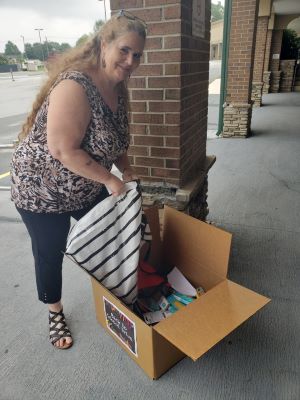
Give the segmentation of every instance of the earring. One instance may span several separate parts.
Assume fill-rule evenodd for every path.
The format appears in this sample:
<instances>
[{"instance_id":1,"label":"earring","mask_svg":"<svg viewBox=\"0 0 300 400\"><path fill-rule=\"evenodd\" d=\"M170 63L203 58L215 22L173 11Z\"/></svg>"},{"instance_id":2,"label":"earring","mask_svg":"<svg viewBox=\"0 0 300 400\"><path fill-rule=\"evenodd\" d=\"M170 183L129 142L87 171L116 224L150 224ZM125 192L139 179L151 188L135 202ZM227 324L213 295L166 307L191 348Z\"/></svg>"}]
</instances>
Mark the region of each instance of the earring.
<instances>
[{"instance_id":1,"label":"earring","mask_svg":"<svg viewBox=\"0 0 300 400\"><path fill-rule=\"evenodd\" d=\"M101 62L102 68L106 68L106 63L104 57L104 55L101 59Z\"/></svg>"}]
</instances>

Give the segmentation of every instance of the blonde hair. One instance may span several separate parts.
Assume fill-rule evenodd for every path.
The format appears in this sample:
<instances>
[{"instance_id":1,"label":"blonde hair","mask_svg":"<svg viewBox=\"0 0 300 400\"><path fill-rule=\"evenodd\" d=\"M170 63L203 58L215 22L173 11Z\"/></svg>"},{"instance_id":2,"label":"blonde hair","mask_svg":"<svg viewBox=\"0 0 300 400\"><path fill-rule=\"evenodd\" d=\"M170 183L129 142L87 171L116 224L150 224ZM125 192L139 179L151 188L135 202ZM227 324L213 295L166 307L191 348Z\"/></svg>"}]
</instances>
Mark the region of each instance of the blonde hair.
<instances>
[{"instance_id":1,"label":"blonde hair","mask_svg":"<svg viewBox=\"0 0 300 400\"><path fill-rule=\"evenodd\" d=\"M146 37L146 28L142 21L137 18L130 19L123 15L119 16L117 14L109 20L93 35L82 45L74 48L64 53L48 65L48 78L46 82L41 88L33 104L32 109L26 120L18 137L21 142L29 133L33 125L39 109L48 95L51 88L57 79L59 74L68 71L74 71L86 72L87 70L99 68L101 63L100 59L101 47L101 42L111 43L119 37L129 32L137 32L145 41ZM126 81L119 83L119 93L124 97L127 110L128 112L128 91Z\"/></svg>"}]
</instances>

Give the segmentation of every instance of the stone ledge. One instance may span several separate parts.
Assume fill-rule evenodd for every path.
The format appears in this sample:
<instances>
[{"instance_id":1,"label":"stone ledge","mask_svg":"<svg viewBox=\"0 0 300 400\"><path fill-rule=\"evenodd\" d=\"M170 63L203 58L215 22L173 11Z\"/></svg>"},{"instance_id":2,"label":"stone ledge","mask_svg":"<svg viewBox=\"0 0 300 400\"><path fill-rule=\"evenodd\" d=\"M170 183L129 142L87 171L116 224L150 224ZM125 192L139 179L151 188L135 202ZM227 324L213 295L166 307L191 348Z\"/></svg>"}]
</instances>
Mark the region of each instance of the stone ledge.
<instances>
[{"instance_id":1,"label":"stone ledge","mask_svg":"<svg viewBox=\"0 0 300 400\"><path fill-rule=\"evenodd\" d=\"M227 133L223 133L222 136L224 138L240 139L246 139L250 133L249 134L247 133L244 135L232 134L232 135Z\"/></svg>"},{"instance_id":2,"label":"stone ledge","mask_svg":"<svg viewBox=\"0 0 300 400\"><path fill-rule=\"evenodd\" d=\"M206 201L207 185L207 175L210 168L212 167L216 160L216 156L212 155L211 156L207 156L203 167L196 178L189 182L181 188L178 188L166 183L158 182L142 182L141 185L142 189L143 205L145 207L149 207L154 205L162 209L164 205L168 205L180 211L184 211L191 215L195 216L197 218L204 220L208 212L208 209Z\"/></svg>"},{"instance_id":3,"label":"stone ledge","mask_svg":"<svg viewBox=\"0 0 300 400\"><path fill-rule=\"evenodd\" d=\"M200 170L199 176L187 184L182 188L177 189L176 196L176 200L180 203L188 203L195 194L200 186L201 186L208 172L215 162L216 160L216 156L212 155L213 156L206 156L206 159L205 164L203 170Z\"/></svg>"},{"instance_id":4,"label":"stone ledge","mask_svg":"<svg viewBox=\"0 0 300 400\"><path fill-rule=\"evenodd\" d=\"M282 71L280 70L278 71L271 71L272 73L272 78L275 77L278 79L279 79L280 75L281 77Z\"/></svg>"},{"instance_id":5,"label":"stone ledge","mask_svg":"<svg viewBox=\"0 0 300 400\"><path fill-rule=\"evenodd\" d=\"M253 103L253 107L260 107L262 103L262 94L263 82L252 82L251 99Z\"/></svg>"},{"instance_id":6,"label":"stone ledge","mask_svg":"<svg viewBox=\"0 0 300 400\"><path fill-rule=\"evenodd\" d=\"M253 103L252 101L249 103L225 103L224 108L223 130L222 135L223 138L243 138L249 136L250 132L250 126L252 111L252 107Z\"/></svg>"},{"instance_id":7,"label":"stone ledge","mask_svg":"<svg viewBox=\"0 0 300 400\"><path fill-rule=\"evenodd\" d=\"M223 108L243 108L248 109L252 107L252 104L244 103L224 103Z\"/></svg>"}]
</instances>

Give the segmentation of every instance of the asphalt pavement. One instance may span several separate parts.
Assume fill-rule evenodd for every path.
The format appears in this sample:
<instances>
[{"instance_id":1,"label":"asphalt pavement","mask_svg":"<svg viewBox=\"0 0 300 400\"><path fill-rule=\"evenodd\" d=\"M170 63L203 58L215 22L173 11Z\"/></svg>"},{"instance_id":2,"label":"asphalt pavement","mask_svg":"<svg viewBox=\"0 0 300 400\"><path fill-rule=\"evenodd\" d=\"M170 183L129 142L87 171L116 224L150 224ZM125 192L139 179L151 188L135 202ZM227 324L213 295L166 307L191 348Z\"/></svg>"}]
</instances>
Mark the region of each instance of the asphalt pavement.
<instances>
[{"instance_id":1,"label":"asphalt pavement","mask_svg":"<svg viewBox=\"0 0 300 400\"><path fill-rule=\"evenodd\" d=\"M1 73L0 76L0 137L0 202L2 196L1 191L9 190L9 165L13 149L13 142L16 140L27 115L31 108L36 95L41 85L45 78L45 74L40 72L27 72L22 71L13 73L13 77L10 73Z\"/></svg>"}]
</instances>

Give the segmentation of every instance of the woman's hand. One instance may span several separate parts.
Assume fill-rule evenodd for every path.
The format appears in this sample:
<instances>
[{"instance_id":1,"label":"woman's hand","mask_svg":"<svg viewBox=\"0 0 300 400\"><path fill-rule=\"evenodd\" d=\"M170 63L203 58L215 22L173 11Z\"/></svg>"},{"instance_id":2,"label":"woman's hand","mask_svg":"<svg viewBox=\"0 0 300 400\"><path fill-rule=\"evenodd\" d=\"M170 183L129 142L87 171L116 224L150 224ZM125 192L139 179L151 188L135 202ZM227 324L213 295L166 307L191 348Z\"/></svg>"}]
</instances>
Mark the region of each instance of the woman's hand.
<instances>
[{"instance_id":1,"label":"woman's hand","mask_svg":"<svg viewBox=\"0 0 300 400\"><path fill-rule=\"evenodd\" d=\"M113 196L118 196L124 192L125 192L125 185L123 181L113 174L109 174L111 175L107 181L105 181L105 185L109 191L110 192L111 192Z\"/></svg>"},{"instance_id":2,"label":"woman's hand","mask_svg":"<svg viewBox=\"0 0 300 400\"><path fill-rule=\"evenodd\" d=\"M123 153L119 157L114 163L122 174L122 178L124 182L128 182L140 179L138 177L138 176L130 165L130 163L128 157L127 152Z\"/></svg>"},{"instance_id":3,"label":"woman's hand","mask_svg":"<svg viewBox=\"0 0 300 400\"><path fill-rule=\"evenodd\" d=\"M125 168L123 172L122 178L124 182L129 182L134 180L138 180L139 179L137 175L133 170L131 167L127 167L129 168Z\"/></svg>"}]
</instances>

